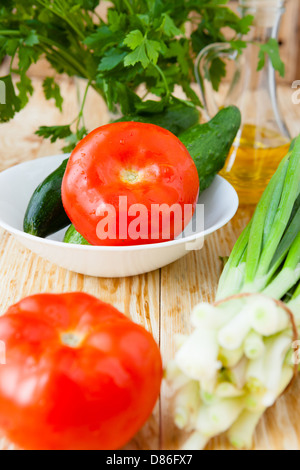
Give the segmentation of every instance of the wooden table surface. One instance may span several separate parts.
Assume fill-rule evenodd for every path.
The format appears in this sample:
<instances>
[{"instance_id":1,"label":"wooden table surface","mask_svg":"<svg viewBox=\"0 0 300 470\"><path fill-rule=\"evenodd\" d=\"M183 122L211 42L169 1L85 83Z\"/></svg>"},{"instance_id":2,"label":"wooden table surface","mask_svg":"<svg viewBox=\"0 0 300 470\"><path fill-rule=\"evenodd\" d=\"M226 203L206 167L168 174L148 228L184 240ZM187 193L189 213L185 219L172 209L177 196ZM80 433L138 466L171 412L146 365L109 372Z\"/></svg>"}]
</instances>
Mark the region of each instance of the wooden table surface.
<instances>
[{"instance_id":1,"label":"wooden table surface","mask_svg":"<svg viewBox=\"0 0 300 470\"><path fill-rule=\"evenodd\" d=\"M234 219L224 228L207 238L204 248L200 251L190 252L182 259L162 269L151 273L129 278L113 279L94 278L73 273L60 268L37 256L24 248L7 233L0 231L0 294L1 302L0 313L4 313L9 306L27 295L43 292L55 292L84 291L110 303L150 331L160 346L164 364L174 354L174 332L189 332L189 318L192 307L200 301L213 300L215 291L222 267L219 256L228 256L238 236L250 218L251 208L240 208ZM62 90L65 100L63 114L56 110L52 102L46 102L43 97L40 78L34 78L35 93L28 107L17 115L12 122L0 125L0 171L20 162L48 155L60 153L61 143L51 144L34 135L34 131L41 125L68 124L78 113L78 105L76 97L76 83L71 79L67 79L62 82ZM265 415L258 427L255 437L255 449L300 449L300 406L299 402L300 380L298 380L286 395L279 400ZM171 400L164 384L160 399L149 421L125 449L173 449L178 448L181 435L173 425L171 414ZM286 87L279 90L279 95L292 136L299 134L300 105L292 104L292 89ZM108 115L102 100L91 92L88 97L87 108L85 114L86 124L90 130L108 121ZM213 441L208 448L219 449L229 448L226 441L222 436ZM3 438L0 445L3 449L10 446Z\"/></svg>"}]
</instances>

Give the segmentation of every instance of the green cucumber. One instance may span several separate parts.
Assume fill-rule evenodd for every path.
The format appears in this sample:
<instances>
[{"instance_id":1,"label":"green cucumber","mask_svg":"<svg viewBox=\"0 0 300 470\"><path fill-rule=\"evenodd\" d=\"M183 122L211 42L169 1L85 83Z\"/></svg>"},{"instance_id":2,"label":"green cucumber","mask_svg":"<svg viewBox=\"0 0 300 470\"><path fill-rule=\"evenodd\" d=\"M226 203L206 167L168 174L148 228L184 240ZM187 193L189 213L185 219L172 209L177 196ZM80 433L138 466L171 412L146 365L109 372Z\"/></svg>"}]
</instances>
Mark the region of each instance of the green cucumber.
<instances>
[{"instance_id":1,"label":"green cucumber","mask_svg":"<svg viewBox=\"0 0 300 470\"><path fill-rule=\"evenodd\" d=\"M215 176L224 166L227 157L241 124L241 114L238 108L233 106L221 109L214 118L205 124L198 124L179 135L179 139L187 148L194 161L198 171L200 183L200 190L201 192L208 188L212 182Z\"/></svg>"},{"instance_id":2,"label":"green cucumber","mask_svg":"<svg viewBox=\"0 0 300 470\"><path fill-rule=\"evenodd\" d=\"M63 242L64 240L64 243L74 244L81 245L90 245L79 232L78 233L73 225L71 225L68 229L66 233Z\"/></svg>"},{"instance_id":3,"label":"green cucumber","mask_svg":"<svg viewBox=\"0 0 300 470\"><path fill-rule=\"evenodd\" d=\"M55 233L70 224L70 221L63 207L61 196L61 189L62 181L67 165L68 159L67 159L37 187L32 196L28 205L24 219L23 227L25 232L43 238Z\"/></svg>"},{"instance_id":4,"label":"green cucumber","mask_svg":"<svg viewBox=\"0 0 300 470\"><path fill-rule=\"evenodd\" d=\"M198 110L194 107L183 103L179 101L177 101L167 108L164 112L156 114L141 115L135 116L124 116L116 122L132 121L136 122L147 123L151 123L164 128L168 130L177 136L184 131L189 128L193 126L199 122L199 114Z\"/></svg>"}]
</instances>

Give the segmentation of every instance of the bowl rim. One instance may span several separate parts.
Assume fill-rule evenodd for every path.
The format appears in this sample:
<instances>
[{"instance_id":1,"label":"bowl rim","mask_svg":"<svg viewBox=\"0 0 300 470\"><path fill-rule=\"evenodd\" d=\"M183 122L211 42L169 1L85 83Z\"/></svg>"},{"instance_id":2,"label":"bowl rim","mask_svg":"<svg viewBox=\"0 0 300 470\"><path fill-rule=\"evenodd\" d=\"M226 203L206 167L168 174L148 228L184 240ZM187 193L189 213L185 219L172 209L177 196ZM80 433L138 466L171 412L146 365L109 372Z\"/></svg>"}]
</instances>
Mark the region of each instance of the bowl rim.
<instances>
[{"instance_id":1,"label":"bowl rim","mask_svg":"<svg viewBox=\"0 0 300 470\"><path fill-rule=\"evenodd\" d=\"M63 241L58 241L47 238L38 237L27 233L22 230L14 228L14 227L2 220L0 215L0 227L19 238L27 239L32 242L37 241L41 244L59 247L63 247L71 250L108 252L111 251L117 252L155 249L165 247L169 247L189 243L211 234L223 227L233 218L237 211L239 206L239 199L236 191L230 183L224 178L218 175L214 178L220 180L231 193L231 205L228 211L228 215L206 230L181 238L177 238L174 240L163 242L136 245L122 246L107 246L99 245L95 246L89 245L81 245L64 243ZM0 176L18 167L25 166L30 166L30 164L47 159L61 158L61 162L71 154L58 154L60 155L48 156L39 158L20 163L12 166L0 172Z\"/></svg>"}]
</instances>

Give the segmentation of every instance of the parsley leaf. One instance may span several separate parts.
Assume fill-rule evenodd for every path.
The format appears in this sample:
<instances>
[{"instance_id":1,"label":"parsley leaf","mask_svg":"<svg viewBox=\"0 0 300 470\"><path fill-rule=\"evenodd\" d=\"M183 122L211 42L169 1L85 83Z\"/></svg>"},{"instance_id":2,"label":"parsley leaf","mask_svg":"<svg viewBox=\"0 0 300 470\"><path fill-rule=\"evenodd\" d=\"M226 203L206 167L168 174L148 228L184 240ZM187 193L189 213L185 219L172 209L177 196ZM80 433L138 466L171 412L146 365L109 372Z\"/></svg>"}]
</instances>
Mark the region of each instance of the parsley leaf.
<instances>
[{"instance_id":1,"label":"parsley leaf","mask_svg":"<svg viewBox=\"0 0 300 470\"><path fill-rule=\"evenodd\" d=\"M13 117L16 112L20 111L21 105L20 99L16 95L14 87L11 76L0 77L0 122L7 122Z\"/></svg>"},{"instance_id":2,"label":"parsley leaf","mask_svg":"<svg viewBox=\"0 0 300 470\"><path fill-rule=\"evenodd\" d=\"M31 80L24 72L20 76L20 81L17 83L17 87L19 91L18 99L19 98L21 104L21 108L22 108L28 103L30 95L31 96L32 96L34 91Z\"/></svg>"},{"instance_id":3,"label":"parsley leaf","mask_svg":"<svg viewBox=\"0 0 300 470\"><path fill-rule=\"evenodd\" d=\"M114 69L123 62L123 60L127 54L126 52L122 52L119 48L113 48L105 54L100 63L98 67L98 71L101 72L106 72L110 71Z\"/></svg>"},{"instance_id":4,"label":"parsley leaf","mask_svg":"<svg viewBox=\"0 0 300 470\"><path fill-rule=\"evenodd\" d=\"M71 129L69 125L63 125L59 126L42 126L36 131L36 135L49 139L50 139L51 143L55 142L59 139L64 139L72 135L72 133Z\"/></svg>"},{"instance_id":5,"label":"parsley leaf","mask_svg":"<svg viewBox=\"0 0 300 470\"><path fill-rule=\"evenodd\" d=\"M31 47L38 44L39 42L38 36L37 36L36 32L32 30L29 34L26 38L25 37L24 44Z\"/></svg>"},{"instance_id":6,"label":"parsley leaf","mask_svg":"<svg viewBox=\"0 0 300 470\"><path fill-rule=\"evenodd\" d=\"M124 40L124 45L129 47L133 51L125 57L124 63L125 67L132 66L139 62L142 64L143 68L147 68L150 63L156 65L158 60L161 49L161 44L157 41L148 39L144 37L140 30L134 30L128 34Z\"/></svg>"},{"instance_id":7,"label":"parsley leaf","mask_svg":"<svg viewBox=\"0 0 300 470\"><path fill-rule=\"evenodd\" d=\"M65 153L69 153L73 151L79 141L81 141L88 133L87 128L83 127L79 129L74 133L71 133L70 135L65 138L67 145L62 148L64 149L62 149Z\"/></svg>"},{"instance_id":8,"label":"parsley leaf","mask_svg":"<svg viewBox=\"0 0 300 470\"><path fill-rule=\"evenodd\" d=\"M209 75L212 85L213 88L216 92L219 88L219 86L221 81L226 75L226 67L225 63L221 59L217 58L211 62L211 65L209 69Z\"/></svg>"},{"instance_id":9,"label":"parsley leaf","mask_svg":"<svg viewBox=\"0 0 300 470\"><path fill-rule=\"evenodd\" d=\"M42 126L36 131L36 135L49 139L53 143L60 139L61 140L65 140L67 144L62 150L66 153L72 152L72 150L76 147L77 143L85 137L88 133L87 129L83 126L84 127L79 128L73 133L69 125L64 125L62 126Z\"/></svg>"},{"instance_id":10,"label":"parsley leaf","mask_svg":"<svg viewBox=\"0 0 300 470\"><path fill-rule=\"evenodd\" d=\"M146 42L145 40L146 51L150 61L155 65L157 64L159 56L160 50L161 52L161 47L160 42L153 40L147 40Z\"/></svg>"},{"instance_id":11,"label":"parsley leaf","mask_svg":"<svg viewBox=\"0 0 300 470\"><path fill-rule=\"evenodd\" d=\"M173 37L175 36L182 35L182 31L178 28L176 26L174 22L170 16L168 14L164 13L162 16L163 17L163 21L161 27L162 31L169 37Z\"/></svg>"},{"instance_id":12,"label":"parsley leaf","mask_svg":"<svg viewBox=\"0 0 300 470\"><path fill-rule=\"evenodd\" d=\"M136 47L134 51L129 54L125 57L124 62L125 67L133 66L139 62L141 63L144 69L149 65L150 61L148 56L146 52L145 42L142 42L142 44Z\"/></svg>"},{"instance_id":13,"label":"parsley leaf","mask_svg":"<svg viewBox=\"0 0 300 470\"><path fill-rule=\"evenodd\" d=\"M263 69L266 59L266 55L268 55L271 61L273 68L279 72L280 76L284 77L285 73L285 66L280 57L279 45L276 39L272 38L266 43L261 45L259 53L259 61L257 69L258 71Z\"/></svg>"},{"instance_id":14,"label":"parsley leaf","mask_svg":"<svg viewBox=\"0 0 300 470\"><path fill-rule=\"evenodd\" d=\"M144 37L140 30L134 30L129 33L123 41L124 45L128 46L131 50L134 50L143 44L144 40Z\"/></svg>"},{"instance_id":15,"label":"parsley leaf","mask_svg":"<svg viewBox=\"0 0 300 470\"><path fill-rule=\"evenodd\" d=\"M233 48L240 52L245 44L240 38L240 34L246 34L252 21L252 16L241 18L228 7L229 0L111 0L106 15L100 17L97 8L100 0L2 0L0 8L0 60L9 55L13 64L13 72L19 77L16 83L6 77L9 99L5 105L0 105L0 120L9 120L26 105L33 91L29 73L30 66L43 56L56 73L82 78L102 96L110 110L120 112L129 116L167 112L174 101L173 91L179 87L185 92L187 102L193 107L202 105L191 85L194 81L194 60L201 49L214 42L230 42ZM78 115L73 122L77 129L74 133L70 126L40 127L38 134L53 141L67 138L67 150L84 135L85 129L83 116L84 98ZM58 84L51 73L42 82L46 99L52 99L61 111L63 103ZM223 61L215 59L210 68L210 77L213 87L217 88L225 72ZM270 52L261 50L260 65L265 58L264 54L269 53L276 67L280 65L270 47ZM232 33L229 41L224 35L224 28ZM193 35L185 34L192 24ZM150 98L149 94L154 94L156 99Z\"/></svg>"},{"instance_id":16,"label":"parsley leaf","mask_svg":"<svg viewBox=\"0 0 300 470\"><path fill-rule=\"evenodd\" d=\"M48 77L43 81L43 86L44 94L47 100L54 99L57 107L61 112L62 110L63 99L60 93L60 89L58 85L52 77Z\"/></svg>"}]
</instances>

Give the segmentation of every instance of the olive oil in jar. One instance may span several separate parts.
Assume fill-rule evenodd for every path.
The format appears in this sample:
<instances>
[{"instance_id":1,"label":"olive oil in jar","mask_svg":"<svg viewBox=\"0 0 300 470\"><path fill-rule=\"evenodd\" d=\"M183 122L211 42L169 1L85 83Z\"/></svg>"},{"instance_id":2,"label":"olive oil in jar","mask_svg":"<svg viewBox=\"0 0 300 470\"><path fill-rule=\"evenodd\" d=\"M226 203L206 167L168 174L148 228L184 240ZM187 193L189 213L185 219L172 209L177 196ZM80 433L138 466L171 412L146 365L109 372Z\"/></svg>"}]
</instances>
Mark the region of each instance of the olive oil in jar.
<instances>
[{"instance_id":1,"label":"olive oil in jar","mask_svg":"<svg viewBox=\"0 0 300 470\"><path fill-rule=\"evenodd\" d=\"M270 130L247 124L241 129L240 133L232 147L224 167L220 174L232 184L237 191L241 204L257 204L272 176L275 172L280 162L288 152L290 144L289 138Z\"/></svg>"}]
</instances>

